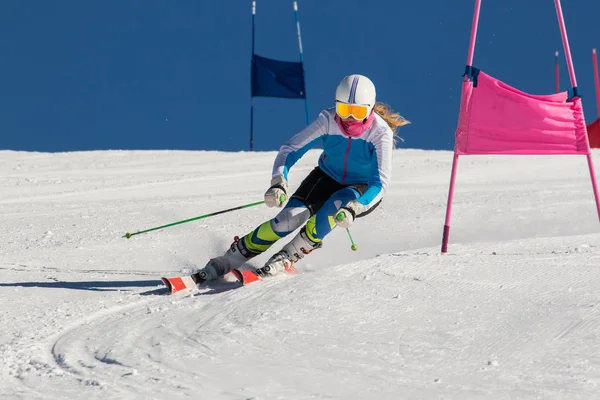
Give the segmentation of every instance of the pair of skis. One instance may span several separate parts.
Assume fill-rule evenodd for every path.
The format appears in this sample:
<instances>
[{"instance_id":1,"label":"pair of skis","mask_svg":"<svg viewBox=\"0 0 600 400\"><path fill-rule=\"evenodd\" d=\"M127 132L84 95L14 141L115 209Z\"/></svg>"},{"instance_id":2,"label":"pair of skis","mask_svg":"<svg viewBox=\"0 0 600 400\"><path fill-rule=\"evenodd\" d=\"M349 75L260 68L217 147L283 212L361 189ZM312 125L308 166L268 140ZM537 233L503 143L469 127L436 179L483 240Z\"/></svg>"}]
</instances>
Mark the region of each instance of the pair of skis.
<instances>
[{"instance_id":1,"label":"pair of skis","mask_svg":"<svg viewBox=\"0 0 600 400\"><path fill-rule=\"evenodd\" d=\"M170 294L193 291L204 286L208 286L213 281L206 281L201 278L199 273L187 276L169 277L161 277L161 280L168 290ZM228 275L234 276L232 277L243 286L248 285L252 283L259 282L266 276L269 276L264 269L269 267L265 267L255 270L246 270L234 269L224 277L226 280ZM285 268L285 272L289 274L297 274L298 272L291 264Z\"/></svg>"}]
</instances>

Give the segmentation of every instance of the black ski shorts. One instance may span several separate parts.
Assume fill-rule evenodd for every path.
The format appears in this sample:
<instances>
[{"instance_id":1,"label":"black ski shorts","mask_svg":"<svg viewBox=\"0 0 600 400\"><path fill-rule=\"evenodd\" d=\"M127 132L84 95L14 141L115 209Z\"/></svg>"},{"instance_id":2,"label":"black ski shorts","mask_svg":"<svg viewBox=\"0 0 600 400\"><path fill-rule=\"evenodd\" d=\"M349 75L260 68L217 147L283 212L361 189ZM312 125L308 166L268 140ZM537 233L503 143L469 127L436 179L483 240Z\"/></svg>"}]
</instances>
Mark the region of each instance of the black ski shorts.
<instances>
[{"instance_id":1,"label":"black ski shorts","mask_svg":"<svg viewBox=\"0 0 600 400\"><path fill-rule=\"evenodd\" d=\"M338 182L325 173L321 168L317 166L310 173L302 182L298 188L291 197L291 199L296 199L302 202L309 209L311 216L317 213L318 211L333 194L339 190L350 187L356 190L362 195L369 186L366 184L359 184L345 185ZM357 215L357 218L367 215L377 207L381 202L381 200L364 213Z\"/></svg>"}]
</instances>

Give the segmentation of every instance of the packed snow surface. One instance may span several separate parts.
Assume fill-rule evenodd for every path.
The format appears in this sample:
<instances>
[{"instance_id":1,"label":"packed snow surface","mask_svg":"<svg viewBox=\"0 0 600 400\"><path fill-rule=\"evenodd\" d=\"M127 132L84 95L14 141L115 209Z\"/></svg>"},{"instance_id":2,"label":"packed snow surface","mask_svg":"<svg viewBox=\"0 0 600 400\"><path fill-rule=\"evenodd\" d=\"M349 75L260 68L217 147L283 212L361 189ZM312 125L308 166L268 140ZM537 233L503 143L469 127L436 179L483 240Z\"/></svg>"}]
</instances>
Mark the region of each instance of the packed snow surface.
<instances>
[{"instance_id":1,"label":"packed snow surface","mask_svg":"<svg viewBox=\"0 0 600 400\"><path fill-rule=\"evenodd\" d=\"M593 399L600 395L600 226L585 156L463 156L459 161L448 254L440 253L452 158L448 151L394 150L393 180L380 208L350 227L359 251L351 251L346 231L335 229L320 248L296 265L302 274L279 276L230 291L228 287L169 296L158 278L184 274L224 251L236 235L243 236L277 212L260 205L126 238L122 235L262 200L268 186L275 152L137 151L101 151L62 153L0 152L0 399L242 399ZM289 173L292 191L314 167L320 151L309 151ZM250 262L258 267L291 236ZM593 152L594 163L600 166L600 152Z\"/></svg>"}]
</instances>

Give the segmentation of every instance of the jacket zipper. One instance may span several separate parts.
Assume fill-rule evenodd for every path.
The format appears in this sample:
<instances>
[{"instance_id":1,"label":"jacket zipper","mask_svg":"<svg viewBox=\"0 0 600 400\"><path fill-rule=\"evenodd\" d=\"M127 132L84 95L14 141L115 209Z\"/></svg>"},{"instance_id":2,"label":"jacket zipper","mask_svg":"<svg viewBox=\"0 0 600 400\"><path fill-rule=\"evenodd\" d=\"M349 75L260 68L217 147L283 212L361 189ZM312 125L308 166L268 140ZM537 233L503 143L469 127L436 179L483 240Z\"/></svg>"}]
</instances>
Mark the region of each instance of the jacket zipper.
<instances>
[{"instance_id":1,"label":"jacket zipper","mask_svg":"<svg viewBox=\"0 0 600 400\"><path fill-rule=\"evenodd\" d=\"M347 175L347 162L351 144L351 138L348 138L348 144L344 160L344 170L342 179L340 183L343 185Z\"/></svg>"}]
</instances>

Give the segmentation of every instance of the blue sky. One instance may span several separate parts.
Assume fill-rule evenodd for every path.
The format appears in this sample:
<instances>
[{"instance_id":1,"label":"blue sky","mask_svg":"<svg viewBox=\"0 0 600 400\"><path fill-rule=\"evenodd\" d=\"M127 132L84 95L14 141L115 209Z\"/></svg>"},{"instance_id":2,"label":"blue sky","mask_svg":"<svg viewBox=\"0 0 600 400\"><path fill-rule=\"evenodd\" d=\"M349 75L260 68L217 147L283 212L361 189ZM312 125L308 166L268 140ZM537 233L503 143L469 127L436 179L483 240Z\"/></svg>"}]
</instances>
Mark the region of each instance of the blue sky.
<instances>
[{"instance_id":1,"label":"blue sky","mask_svg":"<svg viewBox=\"0 0 600 400\"><path fill-rule=\"evenodd\" d=\"M164 0L50 1L4 1L0 6L0 149L53 152L84 150L130 149L249 150L250 109L251 1ZM389 104L413 123L399 131L405 141L400 148L452 149L460 96L461 77L467 54L474 1L371 1L367 7L362 0L298 1L311 120L321 109L332 106L335 88L344 75L358 73L370 76L378 89L378 99ZM570 87L554 5L551 0L483 0L474 65L511 85L531 93L542 94L554 91L554 51L560 50L561 90ZM591 50L600 47L600 2L588 0L562 2L579 87L588 123L597 118ZM299 61L298 47L292 0L258 0L256 22L256 54L287 61ZM255 110L255 150L275 150L288 138L307 125L303 100L257 98Z\"/></svg>"}]
</instances>

